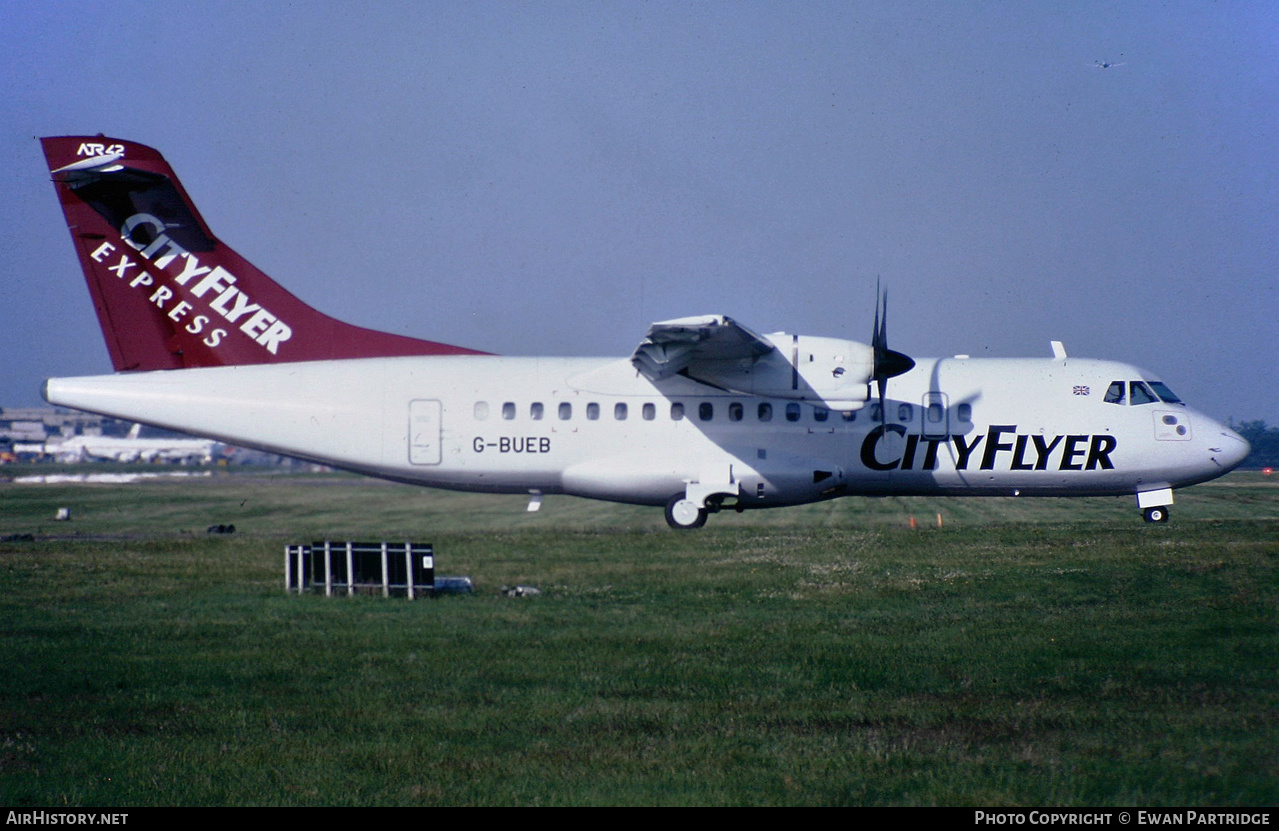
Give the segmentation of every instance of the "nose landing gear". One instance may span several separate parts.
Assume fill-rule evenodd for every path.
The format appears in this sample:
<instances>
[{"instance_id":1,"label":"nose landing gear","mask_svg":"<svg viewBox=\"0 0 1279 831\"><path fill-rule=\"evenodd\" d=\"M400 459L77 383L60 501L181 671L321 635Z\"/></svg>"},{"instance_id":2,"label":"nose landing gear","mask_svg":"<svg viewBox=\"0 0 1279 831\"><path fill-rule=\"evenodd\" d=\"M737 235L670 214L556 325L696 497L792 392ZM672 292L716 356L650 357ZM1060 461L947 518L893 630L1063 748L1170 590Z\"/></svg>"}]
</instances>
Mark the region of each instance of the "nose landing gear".
<instances>
[{"instance_id":1,"label":"nose landing gear","mask_svg":"<svg viewBox=\"0 0 1279 831\"><path fill-rule=\"evenodd\" d=\"M1160 488L1155 490L1140 491L1136 494L1138 506L1142 511L1144 520L1148 523L1167 523L1169 518L1169 509L1173 501L1173 490L1169 488Z\"/></svg>"}]
</instances>

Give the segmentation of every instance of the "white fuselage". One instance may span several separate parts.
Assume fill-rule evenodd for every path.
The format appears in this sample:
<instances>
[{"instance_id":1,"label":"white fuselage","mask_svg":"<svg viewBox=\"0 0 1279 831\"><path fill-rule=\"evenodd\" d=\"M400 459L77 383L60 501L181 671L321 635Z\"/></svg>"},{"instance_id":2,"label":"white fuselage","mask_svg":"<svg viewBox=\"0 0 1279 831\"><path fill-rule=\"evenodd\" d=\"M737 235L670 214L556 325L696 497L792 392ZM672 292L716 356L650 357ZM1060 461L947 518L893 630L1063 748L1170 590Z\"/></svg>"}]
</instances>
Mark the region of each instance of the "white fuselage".
<instances>
[{"instance_id":1,"label":"white fuselage","mask_svg":"<svg viewBox=\"0 0 1279 831\"><path fill-rule=\"evenodd\" d=\"M381 358L191 369L59 379L46 382L49 402L216 438L229 443L313 460L361 473L434 487L503 493L542 492L656 505L697 486L746 508L804 503L846 494L974 494L1077 495L1133 494L1183 486L1217 477L1240 462L1249 448L1232 430L1178 403L1107 403L1102 396L1111 383L1149 380L1148 374L1126 364L1086 359L925 359L890 383L884 424L874 401L852 411L829 410L818 402L728 392L679 376L649 382L627 360L466 356Z\"/></svg>"}]
</instances>

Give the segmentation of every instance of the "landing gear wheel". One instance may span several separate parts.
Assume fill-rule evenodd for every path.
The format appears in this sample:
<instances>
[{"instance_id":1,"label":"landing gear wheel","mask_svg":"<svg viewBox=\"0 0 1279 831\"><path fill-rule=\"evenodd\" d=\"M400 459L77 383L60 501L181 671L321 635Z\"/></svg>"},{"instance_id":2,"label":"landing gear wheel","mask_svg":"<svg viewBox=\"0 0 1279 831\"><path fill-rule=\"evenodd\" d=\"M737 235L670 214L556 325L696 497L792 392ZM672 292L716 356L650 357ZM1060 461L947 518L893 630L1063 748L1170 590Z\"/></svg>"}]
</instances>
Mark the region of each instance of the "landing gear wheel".
<instances>
[{"instance_id":1,"label":"landing gear wheel","mask_svg":"<svg viewBox=\"0 0 1279 831\"><path fill-rule=\"evenodd\" d=\"M699 506L694 502L685 498L683 494L677 494L668 501L665 511L666 521L671 528L682 530L691 530L699 528L705 524L707 517L707 511Z\"/></svg>"},{"instance_id":2,"label":"landing gear wheel","mask_svg":"<svg viewBox=\"0 0 1279 831\"><path fill-rule=\"evenodd\" d=\"M1144 509L1143 514L1144 520L1149 523L1167 523L1169 518L1169 510L1167 506L1155 506Z\"/></svg>"}]
</instances>

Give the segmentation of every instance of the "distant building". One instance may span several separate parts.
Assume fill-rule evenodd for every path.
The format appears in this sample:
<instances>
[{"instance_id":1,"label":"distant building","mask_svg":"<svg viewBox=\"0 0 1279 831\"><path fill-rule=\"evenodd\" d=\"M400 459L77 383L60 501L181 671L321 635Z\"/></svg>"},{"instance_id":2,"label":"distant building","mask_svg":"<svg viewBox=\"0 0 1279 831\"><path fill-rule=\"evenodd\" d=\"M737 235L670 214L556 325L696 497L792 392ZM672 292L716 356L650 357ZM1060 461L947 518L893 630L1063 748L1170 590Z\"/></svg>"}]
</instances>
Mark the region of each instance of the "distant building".
<instances>
[{"instance_id":1,"label":"distant building","mask_svg":"<svg viewBox=\"0 0 1279 831\"><path fill-rule=\"evenodd\" d=\"M10 442L42 442L52 438L80 436L126 436L133 425L129 422L104 416L58 408L5 408L0 408L0 440L6 439Z\"/></svg>"}]
</instances>

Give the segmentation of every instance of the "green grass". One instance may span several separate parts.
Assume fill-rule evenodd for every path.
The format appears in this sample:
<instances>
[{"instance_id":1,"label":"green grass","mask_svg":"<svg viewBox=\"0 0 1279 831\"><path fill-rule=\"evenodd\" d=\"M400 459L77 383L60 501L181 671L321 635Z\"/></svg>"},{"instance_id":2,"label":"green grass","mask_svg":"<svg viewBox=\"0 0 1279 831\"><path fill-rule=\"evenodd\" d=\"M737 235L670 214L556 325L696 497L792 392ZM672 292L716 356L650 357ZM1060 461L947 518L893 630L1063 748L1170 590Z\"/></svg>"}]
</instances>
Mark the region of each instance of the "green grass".
<instances>
[{"instance_id":1,"label":"green grass","mask_svg":"<svg viewBox=\"0 0 1279 831\"><path fill-rule=\"evenodd\" d=\"M850 499L782 511L715 515L699 533L668 532L659 511L552 497L532 516L519 498L440 493L339 476L236 476L124 486L0 484L0 536L31 533L36 539L0 543L0 805L752 805L927 804L956 805L1271 805L1279 801L1279 485L1259 474L1236 474L1180 494L1169 526L1143 525L1132 500ZM439 573L472 575L478 594L418 601L284 595L283 545L326 537L434 542ZM505 599L496 588L513 582L538 585L539 598ZM214 523L235 523L233 537L204 534ZM71 523L52 521L63 506L73 509Z\"/></svg>"}]
</instances>

